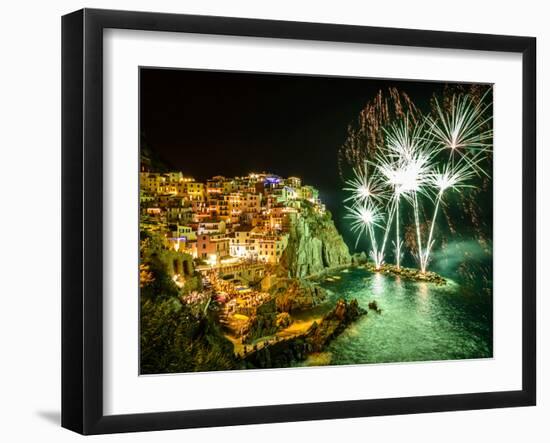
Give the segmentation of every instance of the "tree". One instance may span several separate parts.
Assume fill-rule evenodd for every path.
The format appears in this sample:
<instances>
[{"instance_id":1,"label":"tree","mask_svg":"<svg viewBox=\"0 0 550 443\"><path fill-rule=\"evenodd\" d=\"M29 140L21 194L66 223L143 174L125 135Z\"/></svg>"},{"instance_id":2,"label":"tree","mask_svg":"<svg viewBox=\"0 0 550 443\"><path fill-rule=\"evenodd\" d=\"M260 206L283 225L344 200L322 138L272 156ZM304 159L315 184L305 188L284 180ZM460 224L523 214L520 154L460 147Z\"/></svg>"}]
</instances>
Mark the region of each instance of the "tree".
<instances>
[{"instance_id":1,"label":"tree","mask_svg":"<svg viewBox=\"0 0 550 443\"><path fill-rule=\"evenodd\" d=\"M236 362L233 352L233 345L224 337L211 319L206 314L196 317L176 298L159 299L155 300L142 298L140 318L140 339L141 373L148 374L227 370L236 368Z\"/></svg>"}]
</instances>

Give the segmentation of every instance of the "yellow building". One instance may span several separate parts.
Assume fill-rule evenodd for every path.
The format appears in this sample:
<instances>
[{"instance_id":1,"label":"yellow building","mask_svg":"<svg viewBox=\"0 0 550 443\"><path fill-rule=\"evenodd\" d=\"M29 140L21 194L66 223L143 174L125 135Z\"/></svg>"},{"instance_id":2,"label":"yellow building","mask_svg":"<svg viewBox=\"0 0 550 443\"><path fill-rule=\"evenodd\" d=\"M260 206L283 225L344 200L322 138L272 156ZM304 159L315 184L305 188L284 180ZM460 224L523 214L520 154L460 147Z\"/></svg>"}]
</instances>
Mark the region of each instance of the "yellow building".
<instances>
[{"instance_id":1,"label":"yellow building","mask_svg":"<svg viewBox=\"0 0 550 443\"><path fill-rule=\"evenodd\" d=\"M188 241L191 240L196 240L196 233L191 226L183 225L177 225L177 227L176 236L180 238L186 238L184 239Z\"/></svg>"},{"instance_id":2,"label":"yellow building","mask_svg":"<svg viewBox=\"0 0 550 443\"><path fill-rule=\"evenodd\" d=\"M181 172L173 171L172 172L168 172L164 174L163 174L166 178L167 182L172 183L176 183L182 180L183 180L183 175Z\"/></svg>"},{"instance_id":3,"label":"yellow building","mask_svg":"<svg viewBox=\"0 0 550 443\"><path fill-rule=\"evenodd\" d=\"M197 182L190 178L188 179L184 179L178 183L177 187L179 196L180 194L185 198L190 201L205 201L205 187L204 183Z\"/></svg>"},{"instance_id":4,"label":"yellow building","mask_svg":"<svg viewBox=\"0 0 550 443\"><path fill-rule=\"evenodd\" d=\"M169 221L177 221L185 223L191 222L193 218L193 211L191 207L177 206L169 206L165 208L166 215Z\"/></svg>"},{"instance_id":5,"label":"yellow building","mask_svg":"<svg viewBox=\"0 0 550 443\"><path fill-rule=\"evenodd\" d=\"M165 182L161 184L157 187L157 192L162 194L177 195L178 191L177 184L175 183L171 183Z\"/></svg>"},{"instance_id":6,"label":"yellow building","mask_svg":"<svg viewBox=\"0 0 550 443\"><path fill-rule=\"evenodd\" d=\"M220 233L224 234L226 231L226 223L221 220L210 220L204 221L199 222L198 227L198 231L197 231L199 235L203 234L214 233Z\"/></svg>"},{"instance_id":7,"label":"yellow building","mask_svg":"<svg viewBox=\"0 0 550 443\"><path fill-rule=\"evenodd\" d=\"M258 194L247 193L243 197L243 212L261 212L262 195Z\"/></svg>"},{"instance_id":8,"label":"yellow building","mask_svg":"<svg viewBox=\"0 0 550 443\"><path fill-rule=\"evenodd\" d=\"M140 172L140 188L150 193L155 194L159 192L159 187L166 183L166 177L163 177L161 174L157 173L144 172Z\"/></svg>"},{"instance_id":9,"label":"yellow building","mask_svg":"<svg viewBox=\"0 0 550 443\"><path fill-rule=\"evenodd\" d=\"M265 262L272 264L278 263L288 242L288 235L280 235L266 234L264 235L259 235L255 238L258 250L258 259Z\"/></svg>"},{"instance_id":10,"label":"yellow building","mask_svg":"<svg viewBox=\"0 0 550 443\"><path fill-rule=\"evenodd\" d=\"M248 227L242 227L236 229L233 235L230 239L230 255L234 257L254 259L257 258L258 253L257 249L257 245L252 237L252 228Z\"/></svg>"},{"instance_id":11,"label":"yellow building","mask_svg":"<svg viewBox=\"0 0 550 443\"><path fill-rule=\"evenodd\" d=\"M291 187L295 190L299 189L301 186L301 179L297 177L288 177L288 178L284 180L284 181L286 185Z\"/></svg>"},{"instance_id":12,"label":"yellow building","mask_svg":"<svg viewBox=\"0 0 550 443\"><path fill-rule=\"evenodd\" d=\"M187 183L187 193L191 199L192 200L204 201L205 199L205 186L203 183L197 182L191 182Z\"/></svg>"}]
</instances>

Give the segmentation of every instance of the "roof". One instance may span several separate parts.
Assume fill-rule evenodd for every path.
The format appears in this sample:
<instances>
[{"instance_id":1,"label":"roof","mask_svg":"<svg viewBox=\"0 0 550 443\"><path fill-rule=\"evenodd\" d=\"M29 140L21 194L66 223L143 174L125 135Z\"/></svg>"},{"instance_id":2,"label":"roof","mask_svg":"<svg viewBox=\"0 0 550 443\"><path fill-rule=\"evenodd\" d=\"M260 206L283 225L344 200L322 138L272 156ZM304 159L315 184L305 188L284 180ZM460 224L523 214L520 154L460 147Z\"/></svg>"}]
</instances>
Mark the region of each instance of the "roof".
<instances>
[{"instance_id":1,"label":"roof","mask_svg":"<svg viewBox=\"0 0 550 443\"><path fill-rule=\"evenodd\" d=\"M252 226L248 225L243 225L245 226L241 226L233 230L236 232L250 232L253 228Z\"/></svg>"}]
</instances>

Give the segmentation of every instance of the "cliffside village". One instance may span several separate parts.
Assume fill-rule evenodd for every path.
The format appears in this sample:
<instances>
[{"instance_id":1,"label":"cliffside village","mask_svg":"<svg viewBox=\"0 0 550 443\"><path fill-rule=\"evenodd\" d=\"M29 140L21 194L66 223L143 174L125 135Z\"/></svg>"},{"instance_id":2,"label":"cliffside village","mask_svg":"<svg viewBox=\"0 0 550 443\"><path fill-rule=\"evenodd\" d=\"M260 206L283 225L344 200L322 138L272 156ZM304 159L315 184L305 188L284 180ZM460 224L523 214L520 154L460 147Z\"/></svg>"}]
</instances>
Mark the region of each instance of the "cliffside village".
<instances>
[{"instance_id":1,"label":"cliffside village","mask_svg":"<svg viewBox=\"0 0 550 443\"><path fill-rule=\"evenodd\" d=\"M158 173L154 172L140 172L140 230L156 232L166 239L169 247L202 260L203 266L217 267L241 261L253 261L274 264L278 263L287 244L289 230L293 217L299 217L302 201L306 200L320 213L326 209L319 199L317 190L311 186L302 185L300 178L294 177L285 178L265 173L251 173L247 176L230 178L215 176L203 183L177 172Z\"/></svg>"},{"instance_id":2,"label":"cliffside village","mask_svg":"<svg viewBox=\"0 0 550 443\"><path fill-rule=\"evenodd\" d=\"M180 172L140 172L140 230L158 235L163 240L169 273L178 287L183 288L191 273L189 263L181 262L182 253L195 260L194 269L200 272L202 280L202 292L193 291L183 297L183 301L190 305L202 305L214 299L222 308L218 315L219 320L229 333L237 354L244 355L254 348L245 346L258 335L270 334L290 324L289 314L277 314L273 298L269 290L274 281L266 278L266 267L278 264L288 243L290 227L295 220L300 217L305 205L319 214L325 214L325 209L315 188L302 184L299 177L284 178L268 173L251 173L247 176L228 178L220 176L213 177L204 183L185 176ZM256 320L260 309L264 310L262 327L258 329ZM261 288L253 289L249 286L261 282Z\"/></svg>"}]
</instances>

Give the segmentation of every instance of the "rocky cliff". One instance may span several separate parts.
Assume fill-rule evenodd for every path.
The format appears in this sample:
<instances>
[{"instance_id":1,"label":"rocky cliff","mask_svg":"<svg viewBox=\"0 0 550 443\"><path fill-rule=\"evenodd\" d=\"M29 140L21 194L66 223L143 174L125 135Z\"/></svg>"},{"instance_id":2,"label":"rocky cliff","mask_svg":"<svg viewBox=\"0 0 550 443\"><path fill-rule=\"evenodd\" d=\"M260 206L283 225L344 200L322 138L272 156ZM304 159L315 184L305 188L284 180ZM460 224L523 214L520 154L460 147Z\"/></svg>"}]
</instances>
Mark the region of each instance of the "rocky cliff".
<instances>
[{"instance_id":1,"label":"rocky cliff","mask_svg":"<svg viewBox=\"0 0 550 443\"><path fill-rule=\"evenodd\" d=\"M275 296L278 311L290 313L297 311L310 309L322 303L326 300L326 290L315 283L307 280L295 278L284 278L278 278L268 291Z\"/></svg>"},{"instance_id":2,"label":"rocky cliff","mask_svg":"<svg viewBox=\"0 0 550 443\"><path fill-rule=\"evenodd\" d=\"M304 277L320 273L329 268L351 264L351 257L348 248L335 226L329 211L322 214L318 213L311 206L304 204L300 215L291 224L288 243L282 258L282 264L288 271L289 277Z\"/></svg>"},{"instance_id":3,"label":"rocky cliff","mask_svg":"<svg viewBox=\"0 0 550 443\"><path fill-rule=\"evenodd\" d=\"M310 328L304 333L291 339L279 341L264 347L246 357L244 361L244 367L251 368L274 368L295 366L297 362L304 360L311 352L322 352L328 343L340 334L351 324L362 316L367 314L367 311L359 307L357 300L353 299L349 303L340 298L332 310L327 313L318 323L314 322Z\"/></svg>"}]
</instances>

